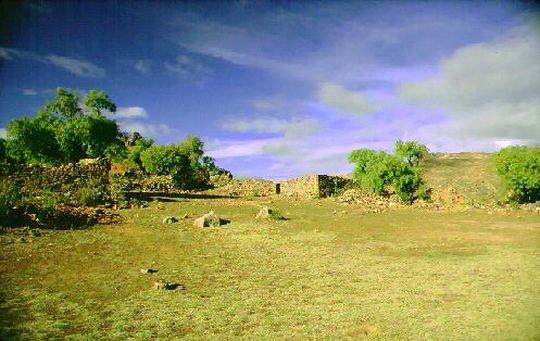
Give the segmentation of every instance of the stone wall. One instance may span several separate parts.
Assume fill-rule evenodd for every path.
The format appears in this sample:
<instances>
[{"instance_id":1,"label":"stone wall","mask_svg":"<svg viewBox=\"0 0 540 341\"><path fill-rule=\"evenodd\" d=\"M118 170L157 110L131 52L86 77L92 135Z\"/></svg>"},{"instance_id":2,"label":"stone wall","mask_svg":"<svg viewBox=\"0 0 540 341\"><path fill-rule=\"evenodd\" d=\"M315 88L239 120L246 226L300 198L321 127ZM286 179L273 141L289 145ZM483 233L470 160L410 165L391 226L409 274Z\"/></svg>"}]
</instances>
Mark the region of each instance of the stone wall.
<instances>
[{"instance_id":1,"label":"stone wall","mask_svg":"<svg viewBox=\"0 0 540 341\"><path fill-rule=\"evenodd\" d=\"M314 198L318 197L318 175L307 175L302 177L292 179L281 182L281 194L287 196L292 196L304 198Z\"/></svg>"},{"instance_id":2,"label":"stone wall","mask_svg":"<svg viewBox=\"0 0 540 341\"><path fill-rule=\"evenodd\" d=\"M292 179L281 182L281 194L288 196L292 196L304 198L311 198L328 197L333 196L336 192L345 187L350 180L339 176L317 175L307 175L302 177Z\"/></svg>"}]
</instances>

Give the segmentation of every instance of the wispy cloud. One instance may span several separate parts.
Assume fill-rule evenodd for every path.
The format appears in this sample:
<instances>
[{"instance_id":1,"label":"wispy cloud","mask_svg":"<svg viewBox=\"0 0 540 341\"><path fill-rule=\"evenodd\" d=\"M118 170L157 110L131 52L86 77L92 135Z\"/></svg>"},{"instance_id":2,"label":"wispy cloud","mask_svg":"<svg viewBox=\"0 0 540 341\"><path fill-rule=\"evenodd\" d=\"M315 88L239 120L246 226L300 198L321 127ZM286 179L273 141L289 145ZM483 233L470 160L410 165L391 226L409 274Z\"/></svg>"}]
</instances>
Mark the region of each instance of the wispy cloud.
<instances>
[{"instance_id":1,"label":"wispy cloud","mask_svg":"<svg viewBox=\"0 0 540 341\"><path fill-rule=\"evenodd\" d=\"M169 135L177 134L178 130L166 124L162 123L149 122L148 120L150 116L145 108L136 106L131 107L119 107L114 115L110 113L108 116L117 121L122 131L131 132L138 132L144 136L155 138Z\"/></svg>"},{"instance_id":2,"label":"wispy cloud","mask_svg":"<svg viewBox=\"0 0 540 341\"><path fill-rule=\"evenodd\" d=\"M148 114L144 108L140 107L119 107L114 115L119 118L147 118Z\"/></svg>"},{"instance_id":3,"label":"wispy cloud","mask_svg":"<svg viewBox=\"0 0 540 341\"><path fill-rule=\"evenodd\" d=\"M137 60L133 66L135 70L144 75L147 75L151 73L153 65L153 62L148 60Z\"/></svg>"},{"instance_id":4,"label":"wispy cloud","mask_svg":"<svg viewBox=\"0 0 540 341\"><path fill-rule=\"evenodd\" d=\"M23 95L28 96L34 96L38 95L38 91L37 91L33 89L22 89L22 91Z\"/></svg>"},{"instance_id":5,"label":"wispy cloud","mask_svg":"<svg viewBox=\"0 0 540 341\"><path fill-rule=\"evenodd\" d=\"M119 120L118 122L121 130L129 132L138 132L144 136L156 138L158 136L175 134L179 131L175 129L166 124L159 124L145 122L125 120Z\"/></svg>"},{"instance_id":6,"label":"wispy cloud","mask_svg":"<svg viewBox=\"0 0 540 341\"><path fill-rule=\"evenodd\" d=\"M362 116L370 114L378 110L379 106L367 96L348 90L344 87L338 84L330 83L323 83L319 88L318 97L321 103L334 108L338 110L338 112Z\"/></svg>"},{"instance_id":7,"label":"wispy cloud","mask_svg":"<svg viewBox=\"0 0 540 341\"><path fill-rule=\"evenodd\" d=\"M251 140L232 140L220 141L207 151L207 154L215 158L219 158L223 159L228 158L239 158L253 156L262 154L264 146L274 139L255 139Z\"/></svg>"},{"instance_id":8,"label":"wispy cloud","mask_svg":"<svg viewBox=\"0 0 540 341\"><path fill-rule=\"evenodd\" d=\"M189 79L202 80L206 78L211 74L211 70L205 66L201 63L192 59L185 55L181 55L176 58L174 63L165 62L164 65L165 69L183 79Z\"/></svg>"},{"instance_id":9,"label":"wispy cloud","mask_svg":"<svg viewBox=\"0 0 540 341\"><path fill-rule=\"evenodd\" d=\"M42 56L28 51L10 48L0 47L0 58L8 60L12 60L16 58L20 58L32 60L59 68L81 77L92 78L104 78L107 72L102 68L88 61L70 57L54 55Z\"/></svg>"},{"instance_id":10,"label":"wispy cloud","mask_svg":"<svg viewBox=\"0 0 540 341\"><path fill-rule=\"evenodd\" d=\"M282 133L288 136L298 136L310 134L316 132L320 126L320 122L314 119L305 119L289 120L274 118L268 118L249 119L229 120L222 122L222 128L228 131L244 133Z\"/></svg>"}]
</instances>

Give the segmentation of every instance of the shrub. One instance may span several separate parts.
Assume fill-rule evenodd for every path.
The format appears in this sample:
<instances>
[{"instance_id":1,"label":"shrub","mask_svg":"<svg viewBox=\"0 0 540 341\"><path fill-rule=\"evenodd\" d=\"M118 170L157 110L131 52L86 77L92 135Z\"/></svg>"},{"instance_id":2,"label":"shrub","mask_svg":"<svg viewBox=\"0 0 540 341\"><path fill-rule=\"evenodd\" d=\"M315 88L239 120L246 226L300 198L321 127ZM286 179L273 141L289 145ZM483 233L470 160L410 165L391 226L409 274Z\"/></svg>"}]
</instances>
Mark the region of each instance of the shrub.
<instances>
[{"instance_id":1,"label":"shrub","mask_svg":"<svg viewBox=\"0 0 540 341\"><path fill-rule=\"evenodd\" d=\"M141 152L140 157L144 169L149 173L155 175L170 175L174 184L178 188L185 188L191 179L193 173L189 157L185 153L178 145L154 145Z\"/></svg>"},{"instance_id":2,"label":"shrub","mask_svg":"<svg viewBox=\"0 0 540 341\"><path fill-rule=\"evenodd\" d=\"M395 192L403 202L411 203L418 198L426 199L429 195L429 191L426 187L422 177L422 171L416 166L418 158L409 159L400 154L396 155L391 155L381 151L376 151L368 149L359 149L350 153L348 161L357 165L353 171L353 179L362 187L378 195L388 195L390 191ZM403 142L399 140L396 144L396 150L401 148Z\"/></svg>"},{"instance_id":3,"label":"shrub","mask_svg":"<svg viewBox=\"0 0 540 341\"><path fill-rule=\"evenodd\" d=\"M501 176L505 195L504 201L512 203L519 203L534 202L540 200L540 148L536 147L516 146L501 149L501 150L493 156L497 172Z\"/></svg>"}]
</instances>

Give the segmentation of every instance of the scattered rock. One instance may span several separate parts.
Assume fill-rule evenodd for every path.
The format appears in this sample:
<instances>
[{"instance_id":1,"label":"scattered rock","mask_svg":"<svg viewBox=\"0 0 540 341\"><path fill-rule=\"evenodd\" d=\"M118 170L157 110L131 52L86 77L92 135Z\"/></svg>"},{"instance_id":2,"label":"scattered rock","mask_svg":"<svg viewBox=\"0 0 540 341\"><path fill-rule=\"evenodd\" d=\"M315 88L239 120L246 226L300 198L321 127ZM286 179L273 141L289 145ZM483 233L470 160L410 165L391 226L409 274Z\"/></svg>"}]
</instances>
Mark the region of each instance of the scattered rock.
<instances>
[{"instance_id":1,"label":"scattered rock","mask_svg":"<svg viewBox=\"0 0 540 341\"><path fill-rule=\"evenodd\" d=\"M153 287L151 287L155 290L164 290L168 288L169 283L163 280L160 279L153 282Z\"/></svg>"},{"instance_id":2,"label":"scattered rock","mask_svg":"<svg viewBox=\"0 0 540 341\"><path fill-rule=\"evenodd\" d=\"M263 206L256 216L256 219L268 219L283 220L284 218L278 210L271 208L267 206Z\"/></svg>"},{"instance_id":3,"label":"scattered rock","mask_svg":"<svg viewBox=\"0 0 540 341\"><path fill-rule=\"evenodd\" d=\"M156 273L159 271L155 269L147 268L149 269L140 269L140 272L144 274L151 274Z\"/></svg>"},{"instance_id":4,"label":"scattered rock","mask_svg":"<svg viewBox=\"0 0 540 341\"><path fill-rule=\"evenodd\" d=\"M210 212L196 219L195 218L194 225L196 227L202 228L207 227L218 227L222 224L219 218L214 212L215 211L210 211Z\"/></svg>"},{"instance_id":5,"label":"scattered rock","mask_svg":"<svg viewBox=\"0 0 540 341\"><path fill-rule=\"evenodd\" d=\"M185 290L185 286L181 284L173 283L169 283L161 279L154 281L153 284L152 288L155 290Z\"/></svg>"},{"instance_id":6,"label":"scattered rock","mask_svg":"<svg viewBox=\"0 0 540 341\"><path fill-rule=\"evenodd\" d=\"M168 224L173 224L179 221L178 220L178 219L172 216L168 216L163 219L163 223Z\"/></svg>"}]
</instances>

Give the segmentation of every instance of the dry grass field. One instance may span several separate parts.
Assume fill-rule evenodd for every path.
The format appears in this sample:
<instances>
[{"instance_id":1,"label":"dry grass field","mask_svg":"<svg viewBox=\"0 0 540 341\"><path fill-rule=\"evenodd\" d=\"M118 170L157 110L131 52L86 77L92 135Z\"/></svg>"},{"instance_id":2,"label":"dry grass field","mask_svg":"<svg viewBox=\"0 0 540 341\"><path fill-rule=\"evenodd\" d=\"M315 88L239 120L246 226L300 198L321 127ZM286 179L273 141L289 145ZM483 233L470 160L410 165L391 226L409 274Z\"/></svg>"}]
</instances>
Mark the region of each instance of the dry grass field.
<instances>
[{"instance_id":1,"label":"dry grass field","mask_svg":"<svg viewBox=\"0 0 540 341\"><path fill-rule=\"evenodd\" d=\"M436 210L432 208L392 208L380 213L366 213L359 205L341 204L330 198L314 200L288 200L282 197L239 198L194 197L155 197L147 208L120 210L121 222L78 230L4 230L0 237L1 339L145 340L150 339L351 339L539 340L540 334L540 216L536 210L460 208L456 210ZM497 179L491 175L487 156L457 155L433 157L424 164L427 177L434 188L443 191L449 187L478 202L494 202L498 189ZM231 222L219 228L202 229L193 227L193 219L211 210ZM256 220L255 215L264 204L280 210L286 220ZM176 290L153 290L153 284L158 278L173 284ZM165 216L179 217L178 223L166 224L162 221ZM141 269L151 268L157 273L141 273Z\"/></svg>"}]
</instances>

